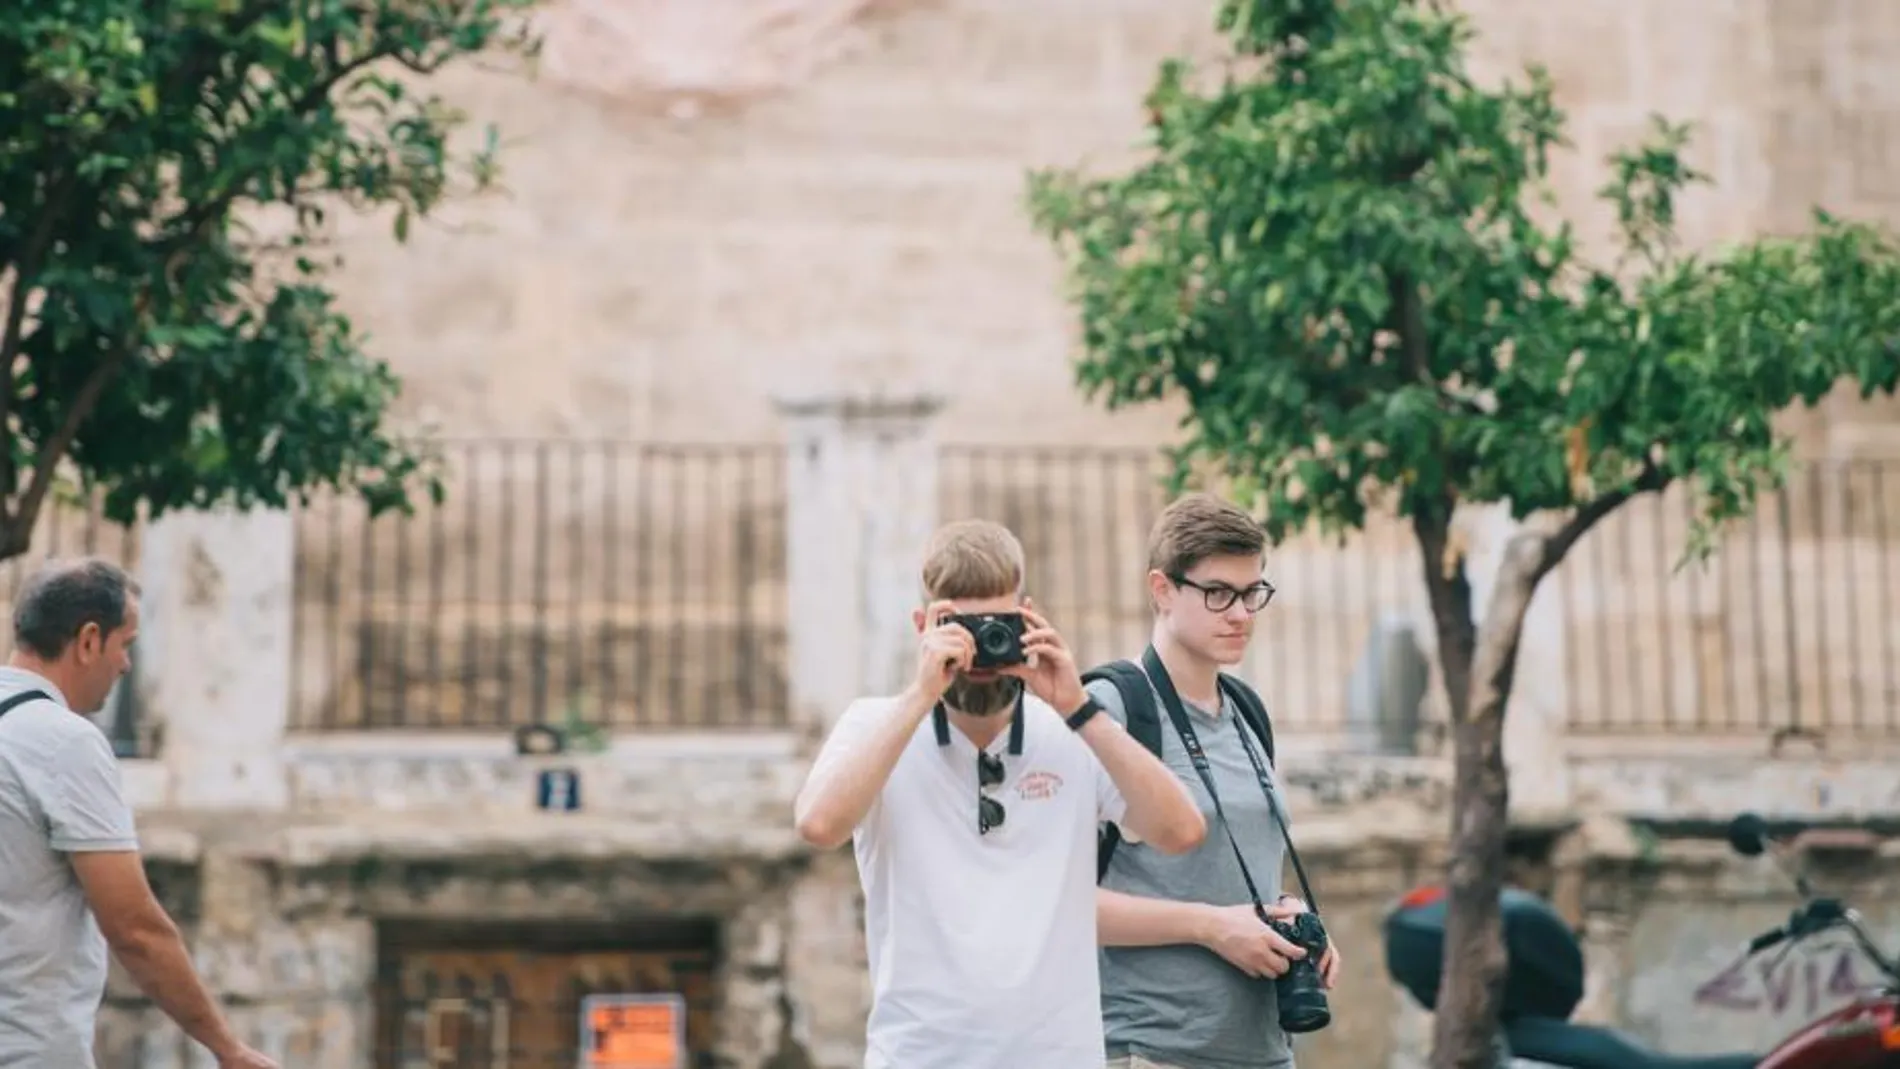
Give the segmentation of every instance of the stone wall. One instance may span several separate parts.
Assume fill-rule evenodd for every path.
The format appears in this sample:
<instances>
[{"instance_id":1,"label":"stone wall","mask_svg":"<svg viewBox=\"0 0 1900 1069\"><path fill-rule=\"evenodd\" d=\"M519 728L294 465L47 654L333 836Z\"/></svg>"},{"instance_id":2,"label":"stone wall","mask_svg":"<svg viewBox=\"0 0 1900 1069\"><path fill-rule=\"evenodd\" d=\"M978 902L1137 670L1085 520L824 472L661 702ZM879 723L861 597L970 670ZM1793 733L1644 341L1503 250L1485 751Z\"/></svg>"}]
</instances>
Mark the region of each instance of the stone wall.
<instances>
[{"instance_id":1,"label":"stone wall","mask_svg":"<svg viewBox=\"0 0 1900 1069\"><path fill-rule=\"evenodd\" d=\"M844 695L889 690L903 651L866 625L893 617L915 531L863 523L863 486L924 494L871 441L845 434L818 450L801 490L823 507L803 515L790 578L846 597L799 599L822 642L797 656L800 718L786 731L675 736L625 733L599 752L523 758L504 733L382 732L320 736L286 733L287 696L257 686L290 661L281 556L261 543L282 525L180 516L159 533L157 559L191 562L153 602L159 654L149 681L166 700L167 743L158 761L126 763L154 880L246 1034L290 1064L363 1069L392 1012L374 1008L391 966L389 936L430 926L497 940L508 925L524 957L576 924L604 934L713 928L719 944L702 1031L720 1069L845 1069L860 1053L867 981L854 872L844 852L815 856L796 841L789 815L814 742ZM1314 1039L1306 1069L1357 1069L1413 1049L1419 1021L1379 973L1378 920L1394 896L1439 872L1449 780L1443 760L1340 756L1290 736L1281 750L1296 831L1349 964L1337 1027ZM1582 747L1513 749L1514 795L1529 843L1575 824L1579 813L1620 815L1653 826L1720 820L1743 806L1785 817L1838 816L1876 821L1900 812L1888 763L1866 745L1841 755L1765 760L1760 741L1721 757L1697 739L1690 747L1592 756ZM1673 958L1660 932L1687 902L1721 916L1732 898L1703 850L1653 850L1597 826L1558 849L1526 850L1526 869L1589 921L1599 990L1618 992L1617 977L1681 976L1708 963L1712 937L1686 941ZM102 1027L103 1069L152 1069L193 1063L177 1036L116 977ZM536 773L556 768L579 772L581 804L572 814L537 809ZM236 644L175 639L253 623L241 673L218 670ZM1609 999L1592 1012L1655 1030L1639 1003ZM1733 925L1751 923L1766 885L1737 900ZM1717 987L1724 1007L1750 997ZM1512 724L1539 724L1534 706ZM277 569L228 566L276 560Z\"/></svg>"},{"instance_id":2,"label":"stone wall","mask_svg":"<svg viewBox=\"0 0 1900 1069\"><path fill-rule=\"evenodd\" d=\"M666 850L596 824L579 836L540 833L527 821L506 836L460 842L433 853L395 847L368 831L238 837L200 829L179 857L153 857L154 882L189 936L198 967L248 1040L283 1063L311 1069L369 1069L378 1046L390 1048L393 1002L377 1003L378 981L396 962L378 957L389 935L421 924L478 942L495 928L543 925L555 933L582 926L608 940L620 929L713 923L719 931L710 1061L694 1063L744 1069L813 1064L842 1066L862 1040L848 1008L864 1004L863 955L849 952L856 932L848 860L769 851ZM204 1063L203 1054L115 972L100 1020L101 1069L157 1069ZM516 1036L517 1054L528 1062L541 1053ZM548 1010L522 998L515 1012ZM531 940L512 947L524 953L543 949ZM413 1035L402 1041L413 1057L420 1045ZM418 1000L401 1008L419 1014L427 1005Z\"/></svg>"},{"instance_id":3,"label":"stone wall","mask_svg":"<svg viewBox=\"0 0 1900 1069\"><path fill-rule=\"evenodd\" d=\"M1740 859L1721 840L1659 833L1653 826L1595 819L1559 836L1521 841L1512 882L1548 897L1582 935L1587 971L1585 996L1574 1020L1615 1027L1670 1055L1766 1052L1796 1029L1848 1000L1857 988L1878 978L1874 965L1841 934L1804 941L1786 950L1744 959L1746 941L1784 923L1798 901L1790 878L1768 858ZM1886 953L1900 946L1900 915L1892 908L1894 881L1900 878L1900 852L1892 839L1848 836L1851 846L1834 852L1821 849L1795 855L1820 893L1838 896L1860 910L1873 941ZM1429 1048L1430 1017L1401 992L1390 1041L1375 1064L1395 1069L1419 1069Z\"/></svg>"},{"instance_id":4,"label":"stone wall","mask_svg":"<svg viewBox=\"0 0 1900 1069\"><path fill-rule=\"evenodd\" d=\"M1766 1048L1881 977L1844 934L1811 940L1739 967L1739 949L1754 936L1784 924L1794 900L1787 880L1766 858L1739 863L1717 843L1683 843L1655 858L1601 860L1592 879L1596 886L1588 905L1590 922L1621 950L1600 971L1605 978L1625 978L1602 1000L1607 1017L1675 1052L1690 1054ZM1860 910L1875 942L1889 954L1900 945L1900 851L1875 837L1863 847L1813 858L1809 873L1821 892L1840 896Z\"/></svg>"},{"instance_id":5,"label":"stone wall","mask_svg":"<svg viewBox=\"0 0 1900 1069\"><path fill-rule=\"evenodd\" d=\"M750 842L681 848L622 820L570 815L517 821L483 835L402 833L385 826L296 824L242 830L168 822L151 842L154 884L189 933L198 962L246 1035L288 1064L324 1069L368 1068L377 1034L375 992L391 930L421 924L473 933L540 922L615 928L712 922L720 932L709 1065L724 1069L849 1068L858 1064L869 991L854 870L846 850L813 856L780 829L757 828ZM1873 975L1865 960L1835 944L1810 946L1779 962L1733 968L1742 941L1784 919L1794 901L1786 880L1763 860L1738 860L1708 838L1675 838L1600 818L1556 833L1524 830L1515 849L1515 881L1548 896L1584 934L1590 982L1579 1019L1616 1025L1677 1054L1766 1046L1843 998L1847 983ZM1307 810L1297 823L1305 857L1346 964L1332 1027L1301 1043L1303 1069L1418 1066L1429 1037L1429 1018L1384 976L1379 925L1392 902L1408 888L1440 878L1439 829L1392 796L1332 809ZM1819 885L1866 909L1878 940L1900 942L1900 849L1871 840L1844 853L1820 856L1810 870ZM115 975L101 1027L101 1069L147 1069L196 1064L176 1031Z\"/></svg>"},{"instance_id":6,"label":"stone wall","mask_svg":"<svg viewBox=\"0 0 1900 1069\"><path fill-rule=\"evenodd\" d=\"M470 67L442 76L441 89L477 121L501 125L507 193L454 205L403 248L389 243L387 220L340 220L342 303L407 380L406 409L455 433L755 440L772 437L770 395L816 381L944 392L951 400L947 439L1155 443L1173 435L1166 407L1107 415L1078 397L1067 366L1075 332L1050 248L1029 230L1022 208L1026 169L1047 165L1116 166L1139 136L1141 99L1164 55L1213 53L1213 0L922 0L816 5L813 22L861 9L853 26L825 26L791 79L755 80L738 4L709 8L695 31L670 21L664 34L694 34L676 69L699 84L598 90L615 47L625 56L622 83L653 79L655 46L621 17L604 39L597 5L553 4L548 16L550 71L540 79ZM1576 151L1560 157L1556 190L1592 252L1603 252L1610 215L1593 201L1605 154L1639 136L1652 111L1699 123L1695 162L1719 181L1681 204L1683 236L1694 247L1799 225L1811 203L1892 220L1900 211L1890 154L1900 83L1887 62L1900 17L1873 0L1764 5L1715 0L1605 0L1577 6L1464 0L1480 31L1479 71L1499 76L1535 59L1552 69ZM1815 449L1896 452L1886 421L1845 399L1802 425ZM586 90L560 69L564 52L587 52Z\"/></svg>"},{"instance_id":7,"label":"stone wall","mask_svg":"<svg viewBox=\"0 0 1900 1069\"><path fill-rule=\"evenodd\" d=\"M792 78L758 80L702 48L683 81L740 73L745 93L631 90L602 68L582 79L463 69L440 80L451 101L502 127L506 193L453 205L402 248L388 242L387 220L339 219L342 302L408 382L404 412L454 434L790 442L783 584L747 592L794 616L782 656L796 714L789 729L749 738L617 739L609 753L576 758L586 801L580 814L539 814L531 803L539 761L516 758L499 732L285 736L295 707L357 680L355 646L320 673L293 671L287 550L276 520L218 530L175 519L157 543L149 663L160 759L127 763L156 883L247 1033L292 1065L368 1066L381 932L418 922L713 923L723 937L716 1064L725 1069L845 1068L859 1054L866 987L854 876L844 854L815 857L792 840L789 805L813 737L848 698L901 672L916 545L934 510L961 507L928 458L936 441L1156 445L1174 434L1165 406L1108 416L1076 395L1067 361L1075 336L1053 257L1021 213L1025 170L1050 164L1116 165L1140 130L1140 99L1163 55L1212 52L1211 0L917 0L823 5L860 14ZM1720 182L1683 204L1684 237L1697 246L1798 226L1809 203L1900 219L1891 155L1900 84L1890 65L1900 9L1866 0L1761 5L1715 0L1612 0L1576 5L1464 0L1482 32L1478 66L1492 76L1537 59L1552 67L1577 151L1561 159L1557 190L1593 252L1602 251L1608 216L1590 203L1604 153L1633 139L1652 110L1699 122L1696 161ZM1512 751L1515 799L1543 823L1525 829L1524 879L1556 893L1590 933L1593 1014L1687 1051L1737 1022L1760 1044L1828 994L1834 958L1768 976L1772 989L1722 978L1731 946L1787 907L1774 877L1692 840L1671 842L1602 825L1553 847L1548 833L1588 811L1661 826L1720 820L1737 808L1880 821L1900 812L1889 764L1867 743L1777 758L1759 730L1737 740L1550 738ZM1447 779L1442 761L1345 759L1296 731L1286 744L1298 831L1348 961L1337 1024L1302 1053L1302 1069L1408 1065L1425 1030L1381 972L1377 924L1393 895L1438 873ZM1677 537L1677 529L1628 523L1611 532L1571 606L1590 622L1573 654L1646 707L1659 696L1789 697L1784 677L1729 680L1727 664L1773 673L1732 621L1763 619L1739 571L1653 593L1618 557ZM1288 720L1335 717L1355 638L1417 563L1396 541L1361 559L1290 545L1275 568L1289 577L1256 666ZM582 594L607 569L597 550L640 542L603 505L638 501L636 484L585 474L577 494L558 481L552 526L584 525L587 549L553 584ZM200 1064L116 976L104 1023L102 1069ZM1824 621L1819 598L1889 548L1840 524L1797 532L1802 624ZM1810 454L1896 456L1891 408L1839 400L1791 422ZM514 560L531 559L532 499L479 475L458 486L444 538L487 537L512 514ZM1513 732L1564 693L1566 646L1542 641L1520 677ZM1003 510L1044 516L1040 538L1057 545L1093 519L1035 483L1011 487ZM555 3L550 62L612 62L597 20L557 21L581 5ZM1894 900L1890 849L1827 870L1865 907ZM1893 600L1884 580L1851 584L1868 598L1840 617L1871 664ZM392 570L311 569L299 581L387 594ZM655 553L678 559L723 525L696 515ZM775 411L772 399L850 381L848 399ZM893 397L948 400L929 428L902 420ZM400 632L371 611L354 637L384 656ZM1128 641L1128 613L1088 624L1103 655ZM1806 628L1793 644L1802 657L1842 645L1839 632ZM1132 507L1102 560L1134 560ZM1292 665L1293 638L1347 637ZM1712 633L1730 644L1716 670L1701 664ZM1651 640L1662 608L1691 626ZM323 594L307 594L310 625L324 626ZM1869 690L1883 716L1893 697L1884 680Z\"/></svg>"},{"instance_id":8,"label":"stone wall","mask_svg":"<svg viewBox=\"0 0 1900 1069\"><path fill-rule=\"evenodd\" d=\"M697 24L577 2L549 6L546 76L470 68L443 76L448 98L505 131L507 194L457 204L403 248L389 243L385 220L339 219L342 300L407 379L406 411L454 434L759 442L795 438L772 399L847 384L853 396L929 394L946 402L928 434L939 442L1157 445L1175 436L1168 406L1106 414L1079 397L1067 370L1075 336L1054 260L1021 211L1025 170L1059 162L1114 167L1140 132L1140 98L1165 54L1213 54L1212 0L838 2L808 9L806 53L723 4ZM448 508L369 538L348 519L335 546L325 517L300 531L300 627L322 638L301 650L293 717L301 724L384 725L418 704L456 726L548 699L522 691L538 634L555 631L554 652L652 649L689 671L642 690L609 682L623 724L666 727L738 701L727 680L759 676L774 720L800 654L779 609L810 604L773 552L732 552L742 521L764 547L793 502L775 475L675 468L662 479L558 459L548 497L532 486L535 450L522 446L507 465L458 457ZM1480 33L1474 64L1485 78L1547 64L1572 125L1553 185L1592 255L1608 255L1609 211L1593 200L1606 154L1639 135L1652 111L1696 122L1695 162L1718 178L1680 206L1684 240L1700 247L1800 225L1813 202L1880 219L1900 219L1900 192L1882 146L1900 106L1900 83L1878 57L1900 28L1886 6L1847 0L1801 8L1704 0L1546 5L1464 0ZM1659 580L1684 532L1676 521L1612 523L1558 577L1577 632L1562 668L1598 731L1651 732L1714 717L1756 735L1792 722L1847 727L1893 700L1893 685L1854 675L1882 658L1896 598L1890 578L1862 584L1858 603L1826 606L1853 571L1874 575L1891 548L1865 526L1876 473L1854 494L1829 492L1828 531L1805 527L1806 501L1793 502L1790 563L1730 552L1708 574ZM1093 477L1044 479L1027 456L1002 465L946 464L940 510L1000 516L1024 530L1041 592L1094 658L1138 642L1145 624L1135 572L1151 485L1101 492ZM1374 622L1421 614L1414 550L1374 536L1340 553L1312 542L1282 547L1277 629L1305 645L1264 643L1255 676L1274 679L1285 716L1318 733L1341 733L1348 678ZM1893 406L1840 397L1786 420L1808 454L1900 456ZM662 35L628 42L630 19L651 17ZM671 66L658 62L665 35L686 35ZM537 622L532 582L554 622Z\"/></svg>"}]
</instances>

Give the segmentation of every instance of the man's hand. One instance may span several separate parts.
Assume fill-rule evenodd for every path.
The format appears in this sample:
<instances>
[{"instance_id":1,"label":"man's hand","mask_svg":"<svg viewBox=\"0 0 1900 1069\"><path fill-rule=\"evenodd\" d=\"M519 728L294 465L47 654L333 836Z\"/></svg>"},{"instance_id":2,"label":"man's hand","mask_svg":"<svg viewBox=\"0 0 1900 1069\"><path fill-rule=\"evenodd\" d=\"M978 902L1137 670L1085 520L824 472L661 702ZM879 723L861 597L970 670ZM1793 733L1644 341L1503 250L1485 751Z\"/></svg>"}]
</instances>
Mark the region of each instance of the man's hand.
<instances>
[{"instance_id":1,"label":"man's hand","mask_svg":"<svg viewBox=\"0 0 1900 1069\"><path fill-rule=\"evenodd\" d=\"M919 640L919 655L915 687L928 704L934 705L947 690L959 672L968 670L974 659L976 651L974 637L966 628L944 619L956 612L954 604L946 599L931 604L926 611L926 624Z\"/></svg>"},{"instance_id":2,"label":"man's hand","mask_svg":"<svg viewBox=\"0 0 1900 1069\"><path fill-rule=\"evenodd\" d=\"M1291 961L1305 957L1305 951L1269 928L1255 913L1251 903L1233 906L1212 908L1200 940L1204 946L1218 954L1236 968L1253 977L1279 977L1287 971Z\"/></svg>"},{"instance_id":3,"label":"man's hand","mask_svg":"<svg viewBox=\"0 0 1900 1069\"><path fill-rule=\"evenodd\" d=\"M218 1069L280 1069L279 1064L251 1048L239 1045L235 1050L218 1056Z\"/></svg>"},{"instance_id":4,"label":"man's hand","mask_svg":"<svg viewBox=\"0 0 1900 1069\"><path fill-rule=\"evenodd\" d=\"M1032 599L1025 598L1022 613L1027 626L1021 639L1027 661L1001 670L1007 674L1022 680L1029 691L1064 716L1074 713L1084 702L1086 695L1074 657L1059 634L1044 618L1034 611Z\"/></svg>"},{"instance_id":5,"label":"man's hand","mask_svg":"<svg viewBox=\"0 0 1900 1069\"><path fill-rule=\"evenodd\" d=\"M1328 990L1335 989L1340 960L1335 940L1329 931L1327 938L1327 947L1318 963L1318 967L1323 985ZM1308 908L1304 901L1293 895L1283 895L1277 903L1267 908L1268 916L1275 920L1286 921L1299 913L1306 912Z\"/></svg>"}]
</instances>

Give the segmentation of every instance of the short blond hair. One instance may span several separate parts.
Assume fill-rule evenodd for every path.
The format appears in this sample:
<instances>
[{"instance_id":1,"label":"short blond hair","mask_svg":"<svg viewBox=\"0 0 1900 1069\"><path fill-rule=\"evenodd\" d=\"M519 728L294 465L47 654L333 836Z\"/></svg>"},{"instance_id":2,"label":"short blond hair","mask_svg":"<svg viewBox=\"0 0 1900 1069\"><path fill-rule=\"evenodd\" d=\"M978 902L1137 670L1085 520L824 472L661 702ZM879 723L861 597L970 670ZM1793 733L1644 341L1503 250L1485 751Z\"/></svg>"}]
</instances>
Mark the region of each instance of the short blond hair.
<instances>
[{"instance_id":1,"label":"short blond hair","mask_svg":"<svg viewBox=\"0 0 1900 1069\"><path fill-rule=\"evenodd\" d=\"M934 533L925 551L921 577L926 598L930 600L991 598L1018 594L1022 587L1025 570L1025 555L1019 539L1004 526L988 520L962 520L943 525Z\"/></svg>"},{"instance_id":2,"label":"short blond hair","mask_svg":"<svg viewBox=\"0 0 1900 1069\"><path fill-rule=\"evenodd\" d=\"M1182 496L1164 509L1151 529L1149 544L1149 568L1176 580L1205 560L1218 557L1260 557L1265 553L1266 539L1264 529L1250 514L1232 503L1210 494L1197 492Z\"/></svg>"}]
</instances>

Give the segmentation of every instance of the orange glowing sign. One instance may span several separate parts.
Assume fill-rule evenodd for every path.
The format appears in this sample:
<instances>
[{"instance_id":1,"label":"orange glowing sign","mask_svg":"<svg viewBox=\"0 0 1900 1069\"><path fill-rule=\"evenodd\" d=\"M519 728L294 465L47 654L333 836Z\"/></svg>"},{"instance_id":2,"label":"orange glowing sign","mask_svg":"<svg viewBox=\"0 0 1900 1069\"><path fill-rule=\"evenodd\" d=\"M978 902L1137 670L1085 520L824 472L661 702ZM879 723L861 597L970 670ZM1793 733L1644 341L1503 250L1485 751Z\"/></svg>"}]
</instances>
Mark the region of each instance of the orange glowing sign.
<instances>
[{"instance_id":1,"label":"orange glowing sign","mask_svg":"<svg viewBox=\"0 0 1900 1069\"><path fill-rule=\"evenodd\" d=\"M684 1002L678 995L592 995L583 999L581 1010L581 1049L583 1069L685 1069Z\"/></svg>"}]
</instances>

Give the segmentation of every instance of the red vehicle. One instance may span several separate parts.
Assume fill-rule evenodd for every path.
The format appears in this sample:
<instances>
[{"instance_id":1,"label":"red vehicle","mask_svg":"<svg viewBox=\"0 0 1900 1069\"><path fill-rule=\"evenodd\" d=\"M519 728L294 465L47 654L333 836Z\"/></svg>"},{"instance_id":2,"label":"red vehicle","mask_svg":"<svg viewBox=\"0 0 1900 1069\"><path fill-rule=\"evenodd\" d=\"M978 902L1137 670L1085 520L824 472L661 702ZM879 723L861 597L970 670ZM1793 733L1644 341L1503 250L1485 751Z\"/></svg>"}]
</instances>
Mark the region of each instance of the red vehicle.
<instances>
[{"instance_id":1,"label":"red vehicle","mask_svg":"<svg viewBox=\"0 0 1900 1069\"><path fill-rule=\"evenodd\" d=\"M1881 975L1878 983L1853 997L1847 1004L1805 1025L1769 1052L1676 1057L1653 1050L1616 1030L1569 1021L1583 994L1584 965L1577 937L1549 904L1526 892L1508 888L1501 899L1508 966L1501 1025L1499 1065L1515 1069L1900 1069L1900 964L1874 944L1854 911L1839 900L1814 894L1803 875L1793 874L1802 900L1785 925L1755 937L1744 951L1750 957L1826 933L1847 932ZM1443 941L1446 893L1440 885L1426 885L1407 894L1387 916L1384 931L1387 972L1427 1009L1435 1008ZM1772 846L1765 821L1748 813L1730 823L1729 844L1744 856L1758 856Z\"/></svg>"}]
</instances>

